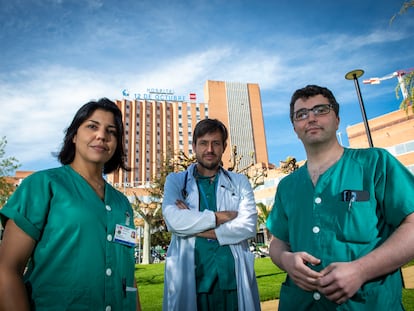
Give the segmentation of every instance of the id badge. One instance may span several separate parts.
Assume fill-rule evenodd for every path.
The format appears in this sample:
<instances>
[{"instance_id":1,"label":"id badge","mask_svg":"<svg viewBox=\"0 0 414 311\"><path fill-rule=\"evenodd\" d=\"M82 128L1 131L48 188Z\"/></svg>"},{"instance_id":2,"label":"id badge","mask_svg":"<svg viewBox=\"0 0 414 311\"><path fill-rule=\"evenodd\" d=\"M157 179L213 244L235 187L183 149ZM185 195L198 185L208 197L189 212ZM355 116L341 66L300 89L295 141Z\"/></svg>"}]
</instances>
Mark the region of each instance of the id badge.
<instances>
[{"instance_id":1,"label":"id badge","mask_svg":"<svg viewBox=\"0 0 414 311\"><path fill-rule=\"evenodd\" d=\"M128 246L135 247L136 245L136 230L119 224L117 224L115 230L114 241Z\"/></svg>"}]
</instances>

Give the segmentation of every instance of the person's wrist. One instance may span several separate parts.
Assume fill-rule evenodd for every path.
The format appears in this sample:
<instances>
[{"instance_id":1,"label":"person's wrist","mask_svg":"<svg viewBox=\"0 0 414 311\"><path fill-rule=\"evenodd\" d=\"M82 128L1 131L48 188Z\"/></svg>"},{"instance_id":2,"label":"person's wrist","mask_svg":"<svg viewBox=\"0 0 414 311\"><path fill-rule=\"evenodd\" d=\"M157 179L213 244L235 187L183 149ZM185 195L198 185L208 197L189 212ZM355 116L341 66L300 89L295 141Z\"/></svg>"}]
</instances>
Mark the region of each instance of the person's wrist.
<instances>
[{"instance_id":1,"label":"person's wrist","mask_svg":"<svg viewBox=\"0 0 414 311\"><path fill-rule=\"evenodd\" d=\"M359 259L352 262L350 262L354 265L358 275L362 282L363 284L371 278L366 274L368 273L368 269L366 269L361 261L363 260Z\"/></svg>"},{"instance_id":2,"label":"person's wrist","mask_svg":"<svg viewBox=\"0 0 414 311\"><path fill-rule=\"evenodd\" d=\"M280 258L279 262L280 260L279 266L282 270L286 271L285 264L283 263L287 260L289 260L289 257L291 253L290 251L284 251L280 254Z\"/></svg>"}]
</instances>

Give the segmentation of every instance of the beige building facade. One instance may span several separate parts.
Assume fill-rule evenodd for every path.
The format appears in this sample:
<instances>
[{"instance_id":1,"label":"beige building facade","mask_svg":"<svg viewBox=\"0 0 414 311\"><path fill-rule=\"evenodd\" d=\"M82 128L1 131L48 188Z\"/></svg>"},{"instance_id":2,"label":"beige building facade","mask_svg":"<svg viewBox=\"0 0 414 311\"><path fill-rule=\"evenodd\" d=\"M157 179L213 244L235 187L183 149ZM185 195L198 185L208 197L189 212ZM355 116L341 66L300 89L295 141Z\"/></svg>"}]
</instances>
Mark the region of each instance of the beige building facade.
<instances>
[{"instance_id":1,"label":"beige building facade","mask_svg":"<svg viewBox=\"0 0 414 311\"><path fill-rule=\"evenodd\" d=\"M397 158L414 174L414 114L410 111L408 114L404 111L399 109L369 120L368 122L374 147L380 147L386 149ZM350 148L365 148L369 147L368 140L363 122L346 128Z\"/></svg>"}]
</instances>

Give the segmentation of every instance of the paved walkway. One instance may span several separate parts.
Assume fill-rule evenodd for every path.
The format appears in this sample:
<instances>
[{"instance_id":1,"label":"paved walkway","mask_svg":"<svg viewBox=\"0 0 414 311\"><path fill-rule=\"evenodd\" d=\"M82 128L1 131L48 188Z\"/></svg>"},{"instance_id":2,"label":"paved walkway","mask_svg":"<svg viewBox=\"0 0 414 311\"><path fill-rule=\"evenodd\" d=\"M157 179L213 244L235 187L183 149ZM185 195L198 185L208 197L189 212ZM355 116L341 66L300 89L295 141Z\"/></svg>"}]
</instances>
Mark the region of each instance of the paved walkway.
<instances>
[{"instance_id":1,"label":"paved walkway","mask_svg":"<svg viewBox=\"0 0 414 311\"><path fill-rule=\"evenodd\" d=\"M409 266L411 267L403 268L402 271L405 289L406 288L413 289L414 287L414 266ZM278 300L269 300L271 301L266 301L261 303L261 310L264 311L276 311L278 308Z\"/></svg>"},{"instance_id":2,"label":"paved walkway","mask_svg":"<svg viewBox=\"0 0 414 311\"><path fill-rule=\"evenodd\" d=\"M261 310L264 311L274 311L278 310L278 300L269 300L271 301L267 301L261 302Z\"/></svg>"},{"instance_id":3,"label":"paved walkway","mask_svg":"<svg viewBox=\"0 0 414 311\"><path fill-rule=\"evenodd\" d=\"M411 267L403 268L402 271L404 283L404 287L409 289L413 289L414 287L414 266L409 266Z\"/></svg>"}]
</instances>

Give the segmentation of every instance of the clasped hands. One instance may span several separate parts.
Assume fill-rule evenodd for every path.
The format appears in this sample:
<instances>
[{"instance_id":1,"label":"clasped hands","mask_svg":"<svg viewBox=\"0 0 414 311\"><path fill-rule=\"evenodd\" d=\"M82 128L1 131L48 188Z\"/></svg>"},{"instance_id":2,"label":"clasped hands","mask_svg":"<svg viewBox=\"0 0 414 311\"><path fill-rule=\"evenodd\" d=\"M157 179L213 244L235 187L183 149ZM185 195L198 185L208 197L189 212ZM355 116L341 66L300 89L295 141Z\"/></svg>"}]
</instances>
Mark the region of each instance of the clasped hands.
<instances>
[{"instance_id":1,"label":"clasped hands","mask_svg":"<svg viewBox=\"0 0 414 311\"><path fill-rule=\"evenodd\" d=\"M350 262L338 262L332 263L319 272L312 270L307 264L314 266L319 265L321 260L305 252L284 252L281 256L281 260L284 267L289 276L295 283L299 287L307 291L317 291L322 294L328 299L338 304L344 303L357 292L359 288L365 283L363 272L358 263L354 261Z\"/></svg>"}]
</instances>

